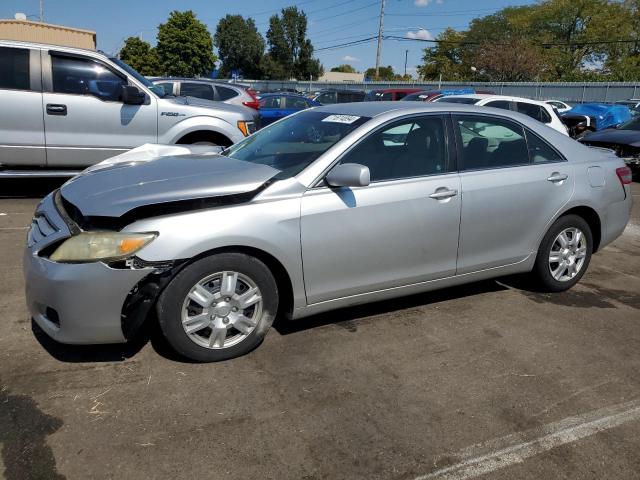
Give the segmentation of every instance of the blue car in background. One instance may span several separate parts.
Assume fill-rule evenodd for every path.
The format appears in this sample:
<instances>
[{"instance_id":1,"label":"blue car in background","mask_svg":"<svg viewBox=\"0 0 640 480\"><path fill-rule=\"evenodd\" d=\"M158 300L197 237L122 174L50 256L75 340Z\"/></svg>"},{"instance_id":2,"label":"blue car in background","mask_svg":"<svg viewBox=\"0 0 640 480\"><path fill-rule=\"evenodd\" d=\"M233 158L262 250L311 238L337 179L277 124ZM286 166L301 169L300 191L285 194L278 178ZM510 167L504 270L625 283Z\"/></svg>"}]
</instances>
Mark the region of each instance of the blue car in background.
<instances>
[{"instance_id":1,"label":"blue car in background","mask_svg":"<svg viewBox=\"0 0 640 480\"><path fill-rule=\"evenodd\" d=\"M259 95L259 107L260 125L263 127L278 120L298 111L322 105L318 102L295 93L277 92L274 93L267 93Z\"/></svg>"}]
</instances>

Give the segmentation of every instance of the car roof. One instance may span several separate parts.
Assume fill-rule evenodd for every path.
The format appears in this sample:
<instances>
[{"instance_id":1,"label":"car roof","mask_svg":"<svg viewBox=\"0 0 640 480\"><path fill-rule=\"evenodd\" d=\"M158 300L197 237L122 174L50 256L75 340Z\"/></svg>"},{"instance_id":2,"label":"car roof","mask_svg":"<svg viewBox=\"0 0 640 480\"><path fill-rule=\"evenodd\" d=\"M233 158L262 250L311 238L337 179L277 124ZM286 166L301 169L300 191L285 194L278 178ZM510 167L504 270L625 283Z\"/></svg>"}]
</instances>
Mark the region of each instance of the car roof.
<instances>
[{"instance_id":1,"label":"car roof","mask_svg":"<svg viewBox=\"0 0 640 480\"><path fill-rule=\"evenodd\" d=\"M262 98L266 97L281 96L288 96L307 99L303 94L292 92L288 92L285 91L281 92L267 92L258 94L258 96Z\"/></svg>"},{"instance_id":2,"label":"car roof","mask_svg":"<svg viewBox=\"0 0 640 480\"><path fill-rule=\"evenodd\" d=\"M218 80L205 78L199 78L177 77L150 77L150 81L154 82L167 81L181 81L197 82L214 84L222 86L227 86L233 88L245 89L249 87L243 85L226 82L222 80Z\"/></svg>"},{"instance_id":3,"label":"car roof","mask_svg":"<svg viewBox=\"0 0 640 480\"><path fill-rule=\"evenodd\" d=\"M373 89L372 92L390 93L399 92L416 93L422 91L422 89L420 88L412 88L406 87L408 88L391 88L377 89Z\"/></svg>"}]
</instances>

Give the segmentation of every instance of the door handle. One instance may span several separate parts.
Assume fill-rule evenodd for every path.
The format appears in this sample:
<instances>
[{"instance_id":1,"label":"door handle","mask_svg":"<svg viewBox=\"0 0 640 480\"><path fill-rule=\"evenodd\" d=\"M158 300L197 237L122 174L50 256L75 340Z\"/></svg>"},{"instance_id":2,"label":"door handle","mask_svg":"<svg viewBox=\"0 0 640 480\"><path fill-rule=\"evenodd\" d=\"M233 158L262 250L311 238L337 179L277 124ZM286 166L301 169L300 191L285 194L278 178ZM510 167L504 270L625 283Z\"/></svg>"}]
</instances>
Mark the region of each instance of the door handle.
<instances>
[{"instance_id":1,"label":"door handle","mask_svg":"<svg viewBox=\"0 0 640 480\"><path fill-rule=\"evenodd\" d=\"M62 104L47 104L46 107L46 111L48 115L58 115L63 116L67 115L67 106Z\"/></svg>"},{"instance_id":2,"label":"door handle","mask_svg":"<svg viewBox=\"0 0 640 480\"><path fill-rule=\"evenodd\" d=\"M569 177L568 176L567 174L562 174L558 172L554 172L551 176L547 178L548 181L553 182L560 182L565 180Z\"/></svg>"},{"instance_id":3,"label":"door handle","mask_svg":"<svg viewBox=\"0 0 640 480\"><path fill-rule=\"evenodd\" d=\"M448 189L444 190L437 190L433 193L428 196L433 199L440 200L446 199L457 195L458 191L454 189Z\"/></svg>"}]
</instances>

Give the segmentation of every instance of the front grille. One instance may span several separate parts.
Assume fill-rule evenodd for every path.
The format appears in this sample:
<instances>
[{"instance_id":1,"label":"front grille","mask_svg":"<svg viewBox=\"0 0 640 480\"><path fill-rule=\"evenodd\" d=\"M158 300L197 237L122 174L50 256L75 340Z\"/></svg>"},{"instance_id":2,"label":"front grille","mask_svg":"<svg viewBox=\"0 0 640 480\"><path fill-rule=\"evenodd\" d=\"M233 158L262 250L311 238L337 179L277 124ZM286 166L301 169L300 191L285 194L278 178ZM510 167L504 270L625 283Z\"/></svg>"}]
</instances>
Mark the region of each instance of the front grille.
<instances>
[{"instance_id":1,"label":"front grille","mask_svg":"<svg viewBox=\"0 0 640 480\"><path fill-rule=\"evenodd\" d=\"M30 247L38 243L55 233L59 231L52 222L48 219L44 213L40 212L36 212L36 213L32 220L27 239L28 246Z\"/></svg>"}]
</instances>

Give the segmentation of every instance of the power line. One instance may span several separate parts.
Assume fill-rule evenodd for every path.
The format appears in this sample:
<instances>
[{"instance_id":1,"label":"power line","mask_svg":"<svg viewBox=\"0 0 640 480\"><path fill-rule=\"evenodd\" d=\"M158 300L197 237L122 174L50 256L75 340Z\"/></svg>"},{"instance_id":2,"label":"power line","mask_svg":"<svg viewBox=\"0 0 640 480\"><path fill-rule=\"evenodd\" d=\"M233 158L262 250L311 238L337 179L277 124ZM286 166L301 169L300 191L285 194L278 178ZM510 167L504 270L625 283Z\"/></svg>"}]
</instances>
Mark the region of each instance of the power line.
<instances>
[{"instance_id":1,"label":"power line","mask_svg":"<svg viewBox=\"0 0 640 480\"><path fill-rule=\"evenodd\" d=\"M374 40L377 40L377 36L373 36L372 37L364 38L359 40L326 47L314 50L317 52L322 51L332 50L349 46L352 46L360 44L367 43Z\"/></svg>"},{"instance_id":2,"label":"power line","mask_svg":"<svg viewBox=\"0 0 640 480\"><path fill-rule=\"evenodd\" d=\"M374 19L378 19L378 15L373 16L368 18L349 23L332 27L327 29L320 30L309 35L317 35L324 36L326 33L336 31L350 26L359 25L363 24L363 23Z\"/></svg>"},{"instance_id":3,"label":"power line","mask_svg":"<svg viewBox=\"0 0 640 480\"><path fill-rule=\"evenodd\" d=\"M315 23L338 17L358 11L362 10L371 6L378 4L378 0L375 1L367 4L361 7L354 9L346 11L333 15L325 17L318 19L312 19L314 23Z\"/></svg>"}]
</instances>

